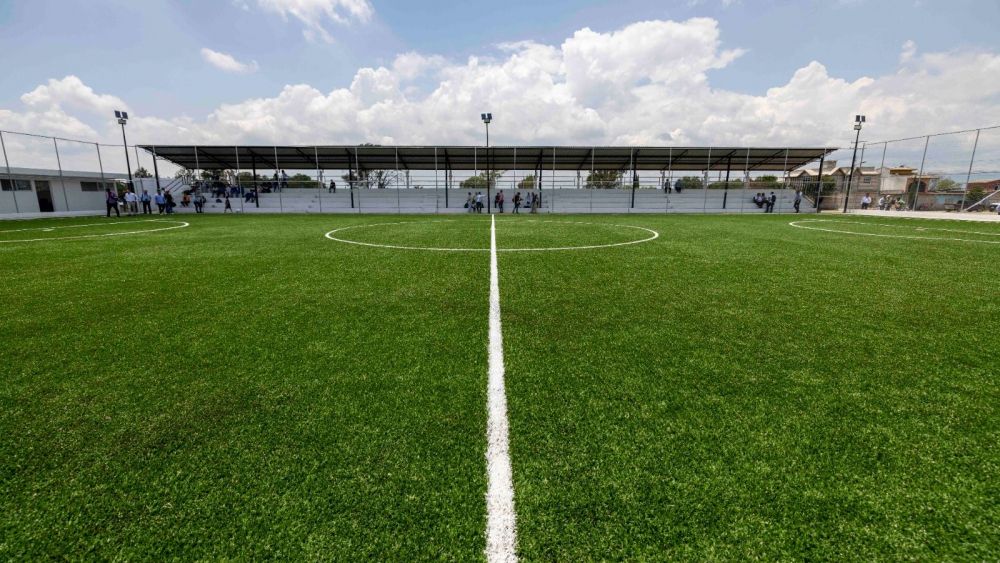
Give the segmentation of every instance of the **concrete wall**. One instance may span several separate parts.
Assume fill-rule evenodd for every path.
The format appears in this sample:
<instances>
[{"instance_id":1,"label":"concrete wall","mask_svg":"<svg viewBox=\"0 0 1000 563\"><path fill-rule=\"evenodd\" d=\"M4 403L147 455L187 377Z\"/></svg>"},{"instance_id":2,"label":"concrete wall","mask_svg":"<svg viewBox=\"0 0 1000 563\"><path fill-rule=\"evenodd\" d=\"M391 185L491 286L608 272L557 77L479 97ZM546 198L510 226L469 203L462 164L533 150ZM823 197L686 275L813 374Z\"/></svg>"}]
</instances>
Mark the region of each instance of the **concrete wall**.
<instances>
[{"instance_id":1,"label":"concrete wall","mask_svg":"<svg viewBox=\"0 0 1000 563\"><path fill-rule=\"evenodd\" d=\"M39 208L36 189L36 182L41 181L48 182L55 212L80 211L104 211L104 192L84 192L81 187L81 181L95 181L90 179L47 177L24 178L15 175L13 179L30 181L32 189L28 191L0 191L0 214L29 213L39 213ZM5 174L2 179L7 179Z\"/></svg>"},{"instance_id":2,"label":"concrete wall","mask_svg":"<svg viewBox=\"0 0 1000 563\"><path fill-rule=\"evenodd\" d=\"M34 190L29 191L0 191L0 213L5 214L12 214L16 212L29 213L38 211L37 199Z\"/></svg>"}]
</instances>

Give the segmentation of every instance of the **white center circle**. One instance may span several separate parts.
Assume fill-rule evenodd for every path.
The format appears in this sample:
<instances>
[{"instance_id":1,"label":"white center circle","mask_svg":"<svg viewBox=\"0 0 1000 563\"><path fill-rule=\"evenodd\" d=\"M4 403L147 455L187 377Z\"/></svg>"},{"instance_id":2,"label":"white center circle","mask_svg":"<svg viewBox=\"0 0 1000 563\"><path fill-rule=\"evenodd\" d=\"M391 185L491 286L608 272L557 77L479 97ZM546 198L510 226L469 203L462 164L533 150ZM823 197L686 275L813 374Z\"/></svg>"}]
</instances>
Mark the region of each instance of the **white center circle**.
<instances>
[{"instance_id":1,"label":"white center circle","mask_svg":"<svg viewBox=\"0 0 1000 563\"><path fill-rule=\"evenodd\" d=\"M533 252L582 250L608 248L640 244L657 239L660 235L657 231L643 227L630 225L602 223L544 220L525 220L518 223L541 223L575 225L587 225L603 227L613 227L641 232L640 238L626 241L606 244L550 247L496 248L497 252ZM401 245L366 242L348 239L341 234L345 231L420 223L420 224L449 222L453 220L437 220L435 221L410 221L353 225L332 230L326 233L324 237L337 242L370 247L403 250L430 251L439 252L489 252L490 248L454 248ZM497 230L502 229L502 223L498 223Z\"/></svg>"},{"instance_id":2,"label":"white center circle","mask_svg":"<svg viewBox=\"0 0 1000 563\"><path fill-rule=\"evenodd\" d=\"M191 226L188 222L172 220L150 219L151 220L122 221L47 227L34 227L5 230L0 230L0 235L7 233L40 231L41 232L50 232L60 229L67 229L139 223L154 223L171 224L170 226L128 231L82 235L63 236L59 237L31 238L0 240L0 243L12 243L39 242L61 240L83 239L142 234L183 228Z\"/></svg>"}]
</instances>

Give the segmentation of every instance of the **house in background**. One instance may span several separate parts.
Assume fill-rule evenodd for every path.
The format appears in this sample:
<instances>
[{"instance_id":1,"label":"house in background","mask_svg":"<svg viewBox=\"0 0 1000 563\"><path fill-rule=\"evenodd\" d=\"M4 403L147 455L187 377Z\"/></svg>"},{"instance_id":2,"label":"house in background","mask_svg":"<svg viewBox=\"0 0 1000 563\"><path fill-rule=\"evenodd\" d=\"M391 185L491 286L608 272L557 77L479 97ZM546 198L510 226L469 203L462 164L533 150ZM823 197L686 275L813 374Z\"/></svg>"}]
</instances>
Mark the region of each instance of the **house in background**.
<instances>
[{"instance_id":1,"label":"house in background","mask_svg":"<svg viewBox=\"0 0 1000 563\"><path fill-rule=\"evenodd\" d=\"M920 174L915 168L902 165L882 168L859 166L855 167L851 181L850 208L860 208L861 200L867 193L875 200L882 195L898 197L907 194L917 193L917 208L934 209L943 209L950 208L956 203L954 194L936 193L935 189L941 179L941 175L926 173ZM822 209L830 210L843 208L846 189L851 170L850 166L838 166L836 161L824 162L823 175L826 186L833 185L833 194L828 187L823 196ZM790 185L808 194L815 193L819 170L802 168L789 172L788 179ZM961 192L957 197L961 199Z\"/></svg>"},{"instance_id":2,"label":"house in background","mask_svg":"<svg viewBox=\"0 0 1000 563\"><path fill-rule=\"evenodd\" d=\"M988 192L1000 191L1000 179L993 179L991 180L973 181L968 183L968 189L971 190L979 189Z\"/></svg>"}]
</instances>

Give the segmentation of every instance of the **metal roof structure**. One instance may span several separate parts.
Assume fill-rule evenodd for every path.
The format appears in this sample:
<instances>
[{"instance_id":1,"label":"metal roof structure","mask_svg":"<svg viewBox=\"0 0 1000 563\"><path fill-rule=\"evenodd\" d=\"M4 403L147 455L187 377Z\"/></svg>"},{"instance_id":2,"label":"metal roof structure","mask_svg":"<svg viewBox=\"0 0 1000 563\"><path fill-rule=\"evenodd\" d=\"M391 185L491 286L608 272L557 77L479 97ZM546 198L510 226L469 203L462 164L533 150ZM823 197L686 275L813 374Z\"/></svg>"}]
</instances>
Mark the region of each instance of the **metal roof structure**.
<instances>
[{"instance_id":1,"label":"metal roof structure","mask_svg":"<svg viewBox=\"0 0 1000 563\"><path fill-rule=\"evenodd\" d=\"M400 146L366 145L312 146L261 146L139 145L146 151L187 169L217 170L221 169L350 170L396 169L407 170L485 170L489 156L488 168L494 170L524 169L569 170L703 171L707 170L790 171L822 158L837 149L790 147L662 147L500 146L487 148L480 146Z\"/></svg>"}]
</instances>

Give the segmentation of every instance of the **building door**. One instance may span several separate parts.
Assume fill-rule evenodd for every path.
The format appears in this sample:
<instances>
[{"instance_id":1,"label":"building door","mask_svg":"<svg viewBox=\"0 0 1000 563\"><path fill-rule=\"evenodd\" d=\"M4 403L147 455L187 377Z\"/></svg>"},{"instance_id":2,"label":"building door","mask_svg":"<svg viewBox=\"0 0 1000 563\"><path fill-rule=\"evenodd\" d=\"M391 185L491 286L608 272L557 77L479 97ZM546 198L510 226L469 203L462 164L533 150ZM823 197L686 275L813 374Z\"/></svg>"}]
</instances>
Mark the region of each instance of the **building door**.
<instances>
[{"instance_id":1,"label":"building door","mask_svg":"<svg viewBox=\"0 0 1000 563\"><path fill-rule=\"evenodd\" d=\"M35 180L35 186L39 209L40 212L53 212L54 208L52 196L49 182L47 181Z\"/></svg>"}]
</instances>

